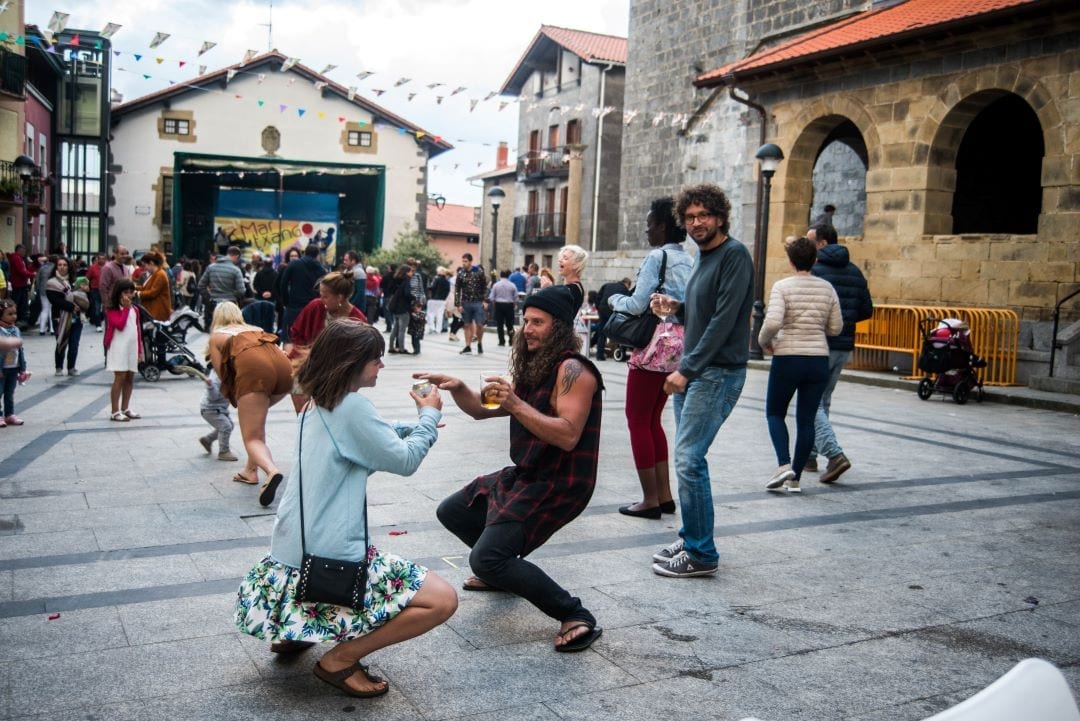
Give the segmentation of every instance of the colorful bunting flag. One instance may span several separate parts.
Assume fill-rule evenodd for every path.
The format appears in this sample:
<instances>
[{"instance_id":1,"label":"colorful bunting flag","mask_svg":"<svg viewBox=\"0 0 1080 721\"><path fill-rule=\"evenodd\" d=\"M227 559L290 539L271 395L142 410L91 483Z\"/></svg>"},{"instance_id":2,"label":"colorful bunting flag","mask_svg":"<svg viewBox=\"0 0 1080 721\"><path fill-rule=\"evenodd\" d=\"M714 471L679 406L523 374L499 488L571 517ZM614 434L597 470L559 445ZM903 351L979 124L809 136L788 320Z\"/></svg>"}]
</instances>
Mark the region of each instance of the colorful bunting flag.
<instances>
[{"instance_id":1,"label":"colorful bunting flag","mask_svg":"<svg viewBox=\"0 0 1080 721\"><path fill-rule=\"evenodd\" d=\"M200 48L198 52L198 56L202 55L211 49L216 46L217 43L209 41L203 41Z\"/></svg>"},{"instance_id":2,"label":"colorful bunting flag","mask_svg":"<svg viewBox=\"0 0 1080 721\"><path fill-rule=\"evenodd\" d=\"M328 86L328 83L324 81L315 81L314 85L316 89L321 91L324 88Z\"/></svg>"},{"instance_id":3,"label":"colorful bunting flag","mask_svg":"<svg viewBox=\"0 0 1080 721\"><path fill-rule=\"evenodd\" d=\"M151 49L155 49L170 37L170 33L156 32L154 37L151 42L149 46Z\"/></svg>"},{"instance_id":4,"label":"colorful bunting flag","mask_svg":"<svg viewBox=\"0 0 1080 721\"><path fill-rule=\"evenodd\" d=\"M108 39L112 38L115 33L123 26L116 23L108 22L105 27L100 33L101 37Z\"/></svg>"},{"instance_id":5,"label":"colorful bunting flag","mask_svg":"<svg viewBox=\"0 0 1080 721\"><path fill-rule=\"evenodd\" d=\"M486 102L494 97L498 94L497 91L491 91L485 96L483 100Z\"/></svg>"},{"instance_id":6,"label":"colorful bunting flag","mask_svg":"<svg viewBox=\"0 0 1080 721\"><path fill-rule=\"evenodd\" d=\"M357 87L349 86L347 96L348 100L352 101L355 97L357 93Z\"/></svg>"},{"instance_id":7,"label":"colorful bunting flag","mask_svg":"<svg viewBox=\"0 0 1080 721\"><path fill-rule=\"evenodd\" d=\"M134 59L138 62L141 61L142 57L142 55L140 54L133 54Z\"/></svg>"},{"instance_id":8,"label":"colorful bunting flag","mask_svg":"<svg viewBox=\"0 0 1080 721\"><path fill-rule=\"evenodd\" d=\"M226 83L230 82L234 78L238 71L231 68L227 70L226 77Z\"/></svg>"},{"instance_id":9,"label":"colorful bunting flag","mask_svg":"<svg viewBox=\"0 0 1080 721\"><path fill-rule=\"evenodd\" d=\"M283 104L279 104L279 113L283 113L288 107L287 105Z\"/></svg>"},{"instance_id":10,"label":"colorful bunting flag","mask_svg":"<svg viewBox=\"0 0 1080 721\"><path fill-rule=\"evenodd\" d=\"M332 64L327 64L320 72L321 75L324 75L333 70L339 66Z\"/></svg>"},{"instance_id":11,"label":"colorful bunting flag","mask_svg":"<svg viewBox=\"0 0 1080 721\"><path fill-rule=\"evenodd\" d=\"M179 62L178 60L179 68L183 69L182 68L186 65L186 61L182 60L180 60Z\"/></svg>"},{"instance_id":12,"label":"colorful bunting flag","mask_svg":"<svg viewBox=\"0 0 1080 721\"><path fill-rule=\"evenodd\" d=\"M280 72L286 72L296 65L299 61L299 58L289 57L282 65Z\"/></svg>"},{"instance_id":13,"label":"colorful bunting flag","mask_svg":"<svg viewBox=\"0 0 1080 721\"><path fill-rule=\"evenodd\" d=\"M263 107L264 105L264 100L260 100L262 99L256 101L259 107Z\"/></svg>"},{"instance_id":14,"label":"colorful bunting flag","mask_svg":"<svg viewBox=\"0 0 1080 721\"><path fill-rule=\"evenodd\" d=\"M500 112L506 108L510 103L509 101L501 101L498 108L498 112Z\"/></svg>"},{"instance_id":15,"label":"colorful bunting flag","mask_svg":"<svg viewBox=\"0 0 1080 721\"><path fill-rule=\"evenodd\" d=\"M470 105L469 110L470 113L474 111L479 101L478 99L470 99L469 101Z\"/></svg>"},{"instance_id":16,"label":"colorful bunting flag","mask_svg":"<svg viewBox=\"0 0 1080 721\"><path fill-rule=\"evenodd\" d=\"M7 10L9 5L10 5L10 0L3 0L0 4L0 14L1 14Z\"/></svg>"},{"instance_id":17,"label":"colorful bunting flag","mask_svg":"<svg viewBox=\"0 0 1080 721\"><path fill-rule=\"evenodd\" d=\"M368 71L362 71L355 76L361 81L363 81L375 73Z\"/></svg>"},{"instance_id":18,"label":"colorful bunting flag","mask_svg":"<svg viewBox=\"0 0 1080 721\"><path fill-rule=\"evenodd\" d=\"M453 96L468 89L464 86L460 86L456 88L451 92L451 96Z\"/></svg>"},{"instance_id":19,"label":"colorful bunting flag","mask_svg":"<svg viewBox=\"0 0 1080 721\"><path fill-rule=\"evenodd\" d=\"M444 98L443 96L436 96L436 104L441 105Z\"/></svg>"},{"instance_id":20,"label":"colorful bunting flag","mask_svg":"<svg viewBox=\"0 0 1080 721\"><path fill-rule=\"evenodd\" d=\"M378 97L385 93L386 91L387 90L379 89L373 89L372 92Z\"/></svg>"},{"instance_id":21,"label":"colorful bunting flag","mask_svg":"<svg viewBox=\"0 0 1080 721\"><path fill-rule=\"evenodd\" d=\"M80 45L80 36L76 33L70 41L70 44L76 46ZM21 35L17 41L18 44L25 44L19 41L23 40Z\"/></svg>"},{"instance_id":22,"label":"colorful bunting flag","mask_svg":"<svg viewBox=\"0 0 1080 721\"><path fill-rule=\"evenodd\" d=\"M433 89L435 88L443 85L443 83L439 82L432 82L434 83L429 83L427 86L428 89Z\"/></svg>"},{"instance_id":23,"label":"colorful bunting flag","mask_svg":"<svg viewBox=\"0 0 1080 721\"><path fill-rule=\"evenodd\" d=\"M413 92L409 93L407 97L407 101L411 102L411 100L415 98L417 94L418 93Z\"/></svg>"},{"instance_id":24,"label":"colorful bunting flag","mask_svg":"<svg viewBox=\"0 0 1080 721\"><path fill-rule=\"evenodd\" d=\"M299 108L297 109L298 115L298 117L303 117L306 111L304 108Z\"/></svg>"},{"instance_id":25,"label":"colorful bunting flag","mask_svg":"<svg viewBox=\"0 0 1080 721\"><path fill-rule=\"evenodd\" d=\"M161 64L163 63L164 59L163 57L156 57L155 59L156 63L160 65Z\"/></svg>"},{"instance_id":26,"label":"colorful bunting flag","mask_svg":"<svg viewBox=\"0 0 1080 721\"><path fill-rule=\"evenodd\" d=\"M208 66L204 65L199 65L198 72L199 75L205 75L208 68Z\"/></svg>"},{"instance_id":27,"label":"colorful bunting flag","mask_svg":"<svg viewBox=\"0 0 1080 721\"><path fill-rule=\"evenodd\" d=\"M394 87L399 87L411 81L410 78L401 77L395 82Z\"/></svg>"},{"instance_id":28,"label":"colorful bunting flag","mask_svg":"<svg viewBox=\"0 0 1080 721\"><path fill-rule=\"evenodd\" d=\"M245 53L242 60L240 64L242 67L251 60L257 55L258 51L253 49L248 49Z\"/></svg>"},{"instance_id":29,"label":"colorful bunting flag","mask_svg":"<svg viewBox=\"0 0 1080 721\"><path fill-rule=\"evenodd\" d=\"M54 12L49 21L48 28L52 33L61 33L66 27L70 15L66 13L55 11Z\"/></svg>"}]
</instances>

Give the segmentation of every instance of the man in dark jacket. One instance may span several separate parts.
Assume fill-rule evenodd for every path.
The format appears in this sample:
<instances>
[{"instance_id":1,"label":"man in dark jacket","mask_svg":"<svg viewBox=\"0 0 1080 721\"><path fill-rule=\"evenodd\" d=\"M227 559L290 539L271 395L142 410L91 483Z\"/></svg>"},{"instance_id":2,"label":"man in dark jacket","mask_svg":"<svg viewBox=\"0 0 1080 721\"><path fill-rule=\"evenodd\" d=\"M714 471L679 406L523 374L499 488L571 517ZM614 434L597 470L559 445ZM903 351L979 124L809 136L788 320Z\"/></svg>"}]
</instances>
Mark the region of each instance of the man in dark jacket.
<instances>
[{"instance_id":1,"label":"man in dark jacket","mask_svg":"<svg viewBox=\"0 0 1080 721\"><path fill-rule=\"evenodd\" d=\"M817 243L818 250L817 261L811 270L812 274L828 281L833 285L839 299L843 320L843 329L839 335L827 338L830 351L829 360L829 379L815 419L815 442L805 470L817 470L816 454L820 452L828 458L828 466L819 479L822 483L831 483L852 466L838 443L829 419L831 397L842 371L854 348L855 326L857 322L868 319L873 315L873 305L867 283L859 268L850 262L848 249L838 244L837 232L832 225L815 225L808 230L807 237Z\"/></svg>"},{"instance_id":2,"label":"man in dark jacket","mask_svg":"<svg viewBox=\"0 0 1080 721\"><path fill-rule=\"evenodd\" d=\"M283 272L280 289L281 295L280 299L284 307L281 334L283 342L288 342L291 325L306 305L312 300L319 296L318 283L325 273L325 269L318 261L320 250L315 241L307 244L302 257L289 263Z\"/></svg>"}]
</instances>

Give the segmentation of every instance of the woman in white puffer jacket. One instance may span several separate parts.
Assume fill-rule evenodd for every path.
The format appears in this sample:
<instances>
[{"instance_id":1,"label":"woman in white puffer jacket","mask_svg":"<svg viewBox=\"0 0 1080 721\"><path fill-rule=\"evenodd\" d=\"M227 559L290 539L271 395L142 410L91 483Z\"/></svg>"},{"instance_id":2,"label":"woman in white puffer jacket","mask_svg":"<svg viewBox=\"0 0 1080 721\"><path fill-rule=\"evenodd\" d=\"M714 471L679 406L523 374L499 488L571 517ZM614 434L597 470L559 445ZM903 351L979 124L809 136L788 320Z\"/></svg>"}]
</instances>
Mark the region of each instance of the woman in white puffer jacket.
<instances>
[{"instance_id":1,"label":"woman in white puffer jacket","mask_svg":"<svg viewBox=\"0 0 1080 721\"><path fill-rule=\"evenodd\" d=\"M760 347L772 355L766 402L766 414L770 436L777 456L778 469L765 487L771 491L800 492L800 476L814 442L815 415L827 383L829 350L825 337L839 334L843 326L839 302L835 290L829 282L811 275L810 271L816 260L816 244L804 237L788 240L785 247L794 275L774 283L759 340ZM796 393L796 440L793 459L785 419L790 401Z\"/></svg>"}]
</instances>

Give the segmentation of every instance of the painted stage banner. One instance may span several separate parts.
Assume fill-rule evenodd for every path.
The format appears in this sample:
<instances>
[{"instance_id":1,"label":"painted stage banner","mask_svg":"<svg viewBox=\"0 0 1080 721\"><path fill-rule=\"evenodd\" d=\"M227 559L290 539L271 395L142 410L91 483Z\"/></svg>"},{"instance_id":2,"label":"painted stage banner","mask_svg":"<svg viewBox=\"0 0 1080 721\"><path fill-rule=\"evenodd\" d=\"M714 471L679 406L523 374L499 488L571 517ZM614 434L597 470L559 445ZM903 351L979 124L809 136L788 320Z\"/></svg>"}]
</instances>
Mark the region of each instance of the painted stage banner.
<instances>
[{"instance_id":1,"label":"painted stage banner","mask_svg":"<svg viewBox=\"0 0 1080 721\"><path fill-rule=\"evenodd\" d=\"M318 245L323 262L333 265L336 258L336 229L338 225L338 198L337 194L266 190L242 190L223 188L218 190L215 211L215 227L220 227L231 243L240 247L246 260L255 251L279 264L282 257L293 247L303 251L311 242Z\"/></svg>"}]
</instances>

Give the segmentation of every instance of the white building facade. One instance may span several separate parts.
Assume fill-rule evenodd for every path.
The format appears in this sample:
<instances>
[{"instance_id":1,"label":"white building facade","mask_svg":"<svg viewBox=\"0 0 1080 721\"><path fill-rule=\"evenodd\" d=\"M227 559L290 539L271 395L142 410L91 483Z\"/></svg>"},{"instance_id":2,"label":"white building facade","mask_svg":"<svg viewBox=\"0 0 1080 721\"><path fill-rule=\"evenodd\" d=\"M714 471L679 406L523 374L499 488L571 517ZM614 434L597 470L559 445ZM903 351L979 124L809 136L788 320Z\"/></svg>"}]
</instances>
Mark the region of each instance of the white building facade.
<instances>
[{"instance_id":1,"label":"white building facade","mask_svg":"<svg viewBox=\"0 0 1080 721\"><path fill-rule=\"evenodd\" d=\"M171 255L202 258L212 251L218 229L246 250L274 256L316 240L330 240L329 253L353 249L364 254L389 245L406 226L421 227L427 202L427 161L451 147L447 142L370 102L297 63L283 72L287 57L274 50L241 66L233 66L113 107L109 173L111 180L109 246L121 243L133 249L160 248Z\"/></svg>"}]
</instances>

